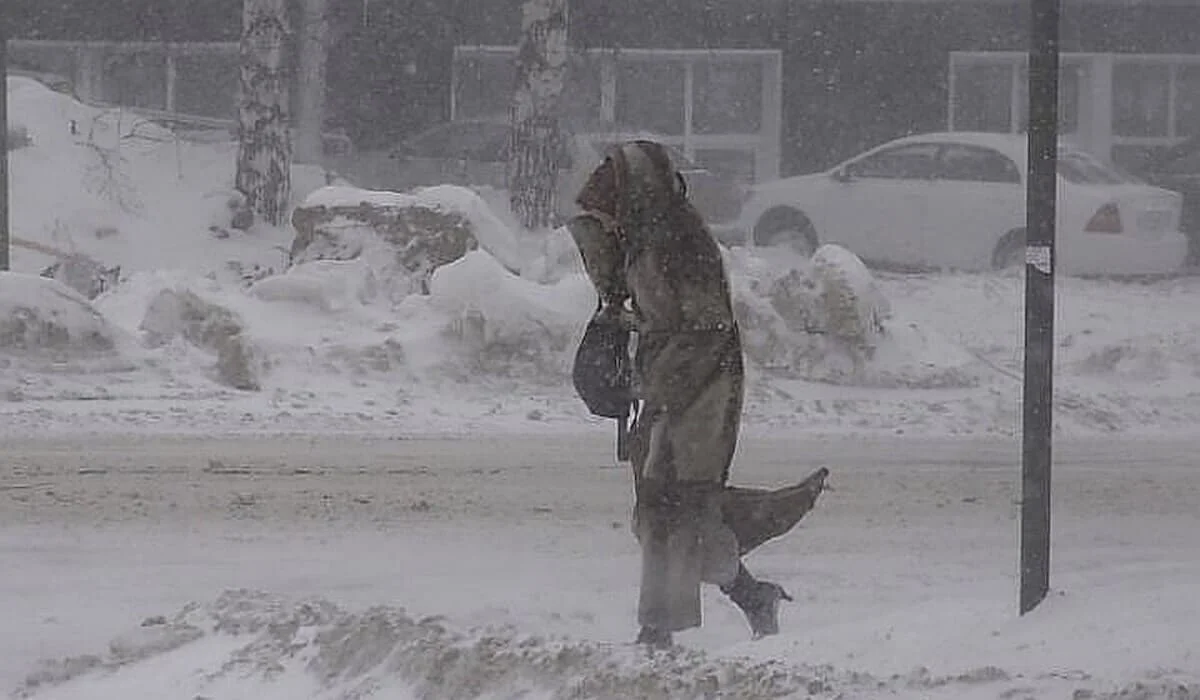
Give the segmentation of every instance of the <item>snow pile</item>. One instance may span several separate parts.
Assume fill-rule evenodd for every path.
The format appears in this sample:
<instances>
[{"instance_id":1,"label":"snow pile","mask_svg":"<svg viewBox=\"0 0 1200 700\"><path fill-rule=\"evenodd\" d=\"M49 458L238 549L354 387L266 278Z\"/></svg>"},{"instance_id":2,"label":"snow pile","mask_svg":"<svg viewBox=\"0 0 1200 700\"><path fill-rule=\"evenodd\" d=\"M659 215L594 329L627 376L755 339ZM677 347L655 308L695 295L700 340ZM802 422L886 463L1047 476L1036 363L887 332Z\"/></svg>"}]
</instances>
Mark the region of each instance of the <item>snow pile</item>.
<instances>
[{"instance_id":1,"label":"snow pile","mask_svg":"<svg viewBox=\"0 0 1200 700\"><path fill-rule=\"evenodd\" d=\"M319 212L325 210L336 219L344 219L351 214L358 214L358 221L375 223L377 229L397 224L404 229L417 229L416 233L420 236L422 225L431 230L438 225L445 225L444 221L404 220L403 215L410 210L438 213L452 221L459 217L469 223L469 234L483 248L510 270L519 270L522 264L521 243L510 227L494 214L481 197L470 189L449 185L419 188L411 193L401 193L365 190L343 186L324 187L309 194L298 208L298 212ZM397 222L386 220L399 215L402 220Z\"/></svg>"},{"instance_id":2,"label":"snow pile","mask_svg":"<svg viewBox=\"0 0 1200 700\"><path fill-rule=\"evenodd\" d=\"M563 227L551 231L543 236L530 236L523 246L525 253L523 266L520 271L521 277L545 284L552 284L572 275L584 275L584 269L581 255L569 231Z\"/></svg>"},{"instance_id":3,"label":"snow pile","mask_svg":"<svg viewBox=\"0 0 1200 700\"><path fill-rule=\"evenodd\" d=\"M567 231L560 229L547 235L535 249L490 212L482 199L470 190L447 186L400 194L331 186L313 192L296 212L297 236L292 252L298 263L283 274L256 281L249 292L262 301L302 304L352 320L356 313L381 318L400 316L434 332L396 340L406 351L438 359L421 367L410 364L409 369L422 376L431 371L459 382L491 376L565 385L576 342L595 304L595 295L582 270L578 253ZM826 247L812 265L768 264L760 286L738 286L739 310L750 311L749 326L768 326L765 334L752 329L747 336L751 359L769 361L777 349L785 372L807 362L799 376L846 383L919 384L898 361L884 369L881 380L868 373L871 357L885 340L882 323L888 308L876 283L857 258L842 248ZM764 261L752 256L733 257L735 278ZM764 287L771 302L769 309L758 296Z\"/></svg>"},{"instance_id":4,"label":"snow pile","mask_svg":"<svg viewBox=\"0 0 1200 700\"><path fill-rule=\"evenodd\" d=\"M140 358L136 341L104 317L90 302L68 287L54 280L32 275L0 272L0 401L19 402L38 397L49 387L59 396L81 396L110 397L112 388L136 368Z\"/></svg>"},{"instance_id":5,"label":"snow pile","mask_svg":"<svg viewBox=\"0 0 1200 700\"><path fill-rule=\"evenodd\" d=\"M568 276L554 284L539 284L514 275L484 251L475 251L435 272L431 285L431 305L451 319L450 334L466 353L473 370L486 374L518 374L542 381L565 382L578 339L596 303L594 290L583 275Z\"/></svg>"},{"instance_id":6,"label":"snow pile","mask_svg":"<svg viewBox=\"0 0 1200 700\"><path fill-rule=\"evenodd\" d=\"M366 255L350 260L319 260L296 264L290 267L285 274L269 276L255 282L248 290L251 295L265 302L281 302L310 306L319 311L327 313L345 313L372 303L379 297L383 285L371 261L379 259L374 256Z\"/></svg>"},{"instance_id":7,"label":"snow pile","mask_svg":"<svg viewBox=\"0 0 1200 700\"><path fill-rule=\"evenodd\" d=\"M92 301L103 292L113 288L120 282L120 266L107 267L85 256L77 254L67 254L42 272L42 276L50 278L62 283Z\"/></svg>"},{"instance_id":8,"label":"snow pile","mask_svg":"<svg viewBox=\"0 0 1200 700\"><path fill-rule=\"evenodd\" d=\"M291 237L287 230L257 225L247 232L229 232L236 144L229 140L205 143L190 142L128 110L90 107L26 77L8 77L9 124L27 130L31 144L10 154L13 251L13 270L38 273L66 254L80 254L106 267L120 266L122 274L161 269L187 269L199 274L229 274L230 263L245 268L282 269ZM293 188L298 198L324 184L324 175L317 169L301 165L293 168Z\"/></svg>"},{"instance_id":9,"label":"snow pile","mask_svg":"<svg viewBox=\"0 0 1200 700\"><path fill-rule=\"evenodd\" d=\"M819 287L820 315L823 319L822 328L826 334L843 344L849 354L860 362L870 357L884 332L884 321L890 314L890 306L864 263L848 250L840 246L827 244L820 247L812 257L812 273Z\"/></svg>"},{"instance_id":10,"label":"snow pile","mask_svg":"<svg viewBox=\"0 0 1200 700\"><path fill-rule=\"evenodd\" d=\"M369 357L387 345L392 327L375 326L359 300L370 293L355 286L364 280L362 263L324 261L301 266L286 275L268 277L251 285L248 291L240 286L207 277L169 271L136 273L115 290L101 297L96 304L109 318L138 338L155 364L172 367L184 377L200 378L240 390L305 391L321 386L322 378L343 373L358 373L380 361ZM383 371L395 369L385 358Z\"/></svg>"},{"instance_id":11,"label":"snow pile","mask_svg":"<svg viewBox=\"0 0 1200 700\"><path fill-rule=\"evenodd\" d=\"M762 369L777 376L864 387L903 388L964 387L977 384L976 360L935 332L894 313L878 282L855 255L837 245L825 245L809 260L774 250L762 256L757 249L736 249L726 255L733 286L735 309L741 323L748 357Z\"/></svg>"},{"instance_id":12,"label":"snow pile","mask_svg":"<svg viewBox=\"0 0 1200 700\"><path fill-rule=\"evenodd\" d=\"M187 697L242 695L252 688L259 697L328 698L410 697L416 700L469 700L493 697L584 698L604 699L706 697L719 690L730 697L797 697L834 694L824 671L791 669L779 663L712 660L701 653L677 649L650 655L636 648L521 635L509 629L478 629L462 634L435 618L413 619L402 609L380 606L351 614L324 599L292 601L257 591L229 590L210 605L191 604L172 617L148 618L138 629L114 639L107 655L75 657L41 665L16 692L17 697L70 698L156 694L168 688Z\"/></svg>"},{"instance_id":13,"label":"snow pile","mask_svg":"<svg viewBox=\"0 0 1200 700\"><path fill-rule=\"evenodd\" d=\"M88 301L73 290L54 280L30 275L0 272L0 367L5 368L3 385L19 381L18 371L31 372L112 371L130 369L131 363L122 355L131 343L120 330L107 321ZM16 389L10 385L6 390L11 399Z\"/></svg>"},{"instance_id":14,"label":"snow pile","mask_svg":"<svg viewBox=\"0 0 1200 700\"><path fill-rule=\"evenodd\" d=\"M139 328L150 347L159 347L180 338L199 348L210 351L216 355L216 376L221 383L236 389L255 390L260 389L259 369L255 366L254 349L246 339L244 322L237 314L222 306L206 301L192 291L185 289L162 289L150 302Z\"/></svg>"},{"instance_id":15,"label":"snow pile","mask_svg":"<svg viewBox=\"0 0 1200 700\"><path fill-rule=\"evenodd\" d=\"M509 627L476 628L460 633L439 617L414 618L401 608L378 606L352 613L323 598L291 600L259 591L227 590L210 604L191 603L172 616L154 616L110 642L108 652L42 662L14 692L14 697L50 700L78 700L114 697L241 697L342 700L389 697L407 700L481 700L487 698L537 698L541 700L593 700L734 698L935 698L1054 697L1191 700L1200 699L1200 685L1186 673L1166 670L1120 687L1097 682L1087 673L1066 671L1027 677L996 666L986 666L940 676L923 667L885 677L822 666L796 665L779 660L714 656L680 647L662 651L521 633Z\"/></svg>"},{"instance_id":16,"label":"snow pile","mask_svg":"<svg viewBox=\"0 0 1200 700\"><path fill-rule=\"evenodd\" d=\"M9 353L33 356L48 352L58 354L66 358L107 355L114 351L116 344L116 332L86 299L61 283L50 279L0 271L0 350Z\"/></svg>"}]
</instances>

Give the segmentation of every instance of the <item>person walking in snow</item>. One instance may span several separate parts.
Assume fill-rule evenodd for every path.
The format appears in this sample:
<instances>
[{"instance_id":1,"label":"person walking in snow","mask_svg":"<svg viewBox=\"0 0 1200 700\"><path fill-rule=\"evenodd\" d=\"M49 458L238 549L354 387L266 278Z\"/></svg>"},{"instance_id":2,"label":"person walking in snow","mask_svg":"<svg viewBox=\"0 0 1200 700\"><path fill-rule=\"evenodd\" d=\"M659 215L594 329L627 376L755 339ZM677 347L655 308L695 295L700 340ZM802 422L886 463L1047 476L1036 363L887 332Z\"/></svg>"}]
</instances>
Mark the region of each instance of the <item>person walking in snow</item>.
<instances>
[{"instance_id":1,"label":"person walking in snow","mask_svg":"<svg viewBox=\"0 0 1200 700\"><path fill-rule=\"evenodd\" d=\"M638 140L615 145L589 178L576 199L582 213L567 223L601 302L592 323L630 329L636 336L631 399L641 403L629 435L629 457L634 471L634 531L642 550L641 588L638 606L639 642L658 647L671 645L673 633L701 625L700 583L716 584L745 613L755 638L778 632L778 604L791 598L778 583L757 580L741 561L741 556L768 539L787 531L813 506L828 472L822 469L797 486L773 491L728 487L727 482L739 432L744 389L742 346L720 248L687 196L686 184L660 143Z\"/></svg>"}]
</instances>

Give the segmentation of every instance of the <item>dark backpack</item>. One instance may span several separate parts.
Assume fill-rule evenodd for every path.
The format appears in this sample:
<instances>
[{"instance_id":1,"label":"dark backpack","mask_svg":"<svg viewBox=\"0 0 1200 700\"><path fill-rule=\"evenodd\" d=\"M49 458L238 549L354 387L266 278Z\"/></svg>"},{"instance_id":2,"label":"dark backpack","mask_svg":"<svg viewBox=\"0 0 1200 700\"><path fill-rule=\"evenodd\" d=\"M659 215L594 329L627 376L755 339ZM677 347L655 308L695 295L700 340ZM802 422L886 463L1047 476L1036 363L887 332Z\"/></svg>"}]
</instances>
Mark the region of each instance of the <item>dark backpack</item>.
<instances>
[{"instance_id":1,"label":"dark backpack","mask_svg":"<svg viewBox=\"0 0 1200 700\"><path fill-rule=\"evenodd\" d=\"M597 312L588 323L576 353L573 368L573 382L577 393L593 415L607 418L620 419L629 416L634 399L632 388L632 371L629 355L630 331L619 323L602 317Z\"/></svg>"}]
</instances>

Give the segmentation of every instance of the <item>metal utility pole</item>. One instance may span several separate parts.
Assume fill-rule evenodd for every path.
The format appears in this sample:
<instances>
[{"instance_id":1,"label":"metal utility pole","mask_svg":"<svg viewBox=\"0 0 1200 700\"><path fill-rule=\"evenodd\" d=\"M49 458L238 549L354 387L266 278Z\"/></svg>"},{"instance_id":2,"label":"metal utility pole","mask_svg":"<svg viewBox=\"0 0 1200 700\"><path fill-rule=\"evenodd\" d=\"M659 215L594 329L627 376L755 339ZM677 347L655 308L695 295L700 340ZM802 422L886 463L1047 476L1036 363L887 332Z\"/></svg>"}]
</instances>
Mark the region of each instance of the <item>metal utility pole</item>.
<instances>
[{"instance_id":1,"label":"metal utility pole","mask_svg":"<svg viewBox=\"0 0 1200 700\"><path fill-rule=\"evenodd\" d=\"M3 79L3 89L0 89L0 272L10 270L10 229L8 161L9 146L8 141L7 92L7 42L8 36L7 19L4 15L4 10L0 9L0 75Z\"/></svg>"},{"instance_id":2,"label":"metal utility pole","mask_svg":"<svg viewBox=\"0 0 1200 700\"><path fill-rule=\"evenodd\" d=\"M1024 614L1035 608L1048 594L1050 561L1053 376L1054 279L1056 219L1060 0L1032 0L1031 37L1028 78L1029 106L1025 302L1025 359L1024 363L1020 613Z\"/></svg>"}]
</instances>

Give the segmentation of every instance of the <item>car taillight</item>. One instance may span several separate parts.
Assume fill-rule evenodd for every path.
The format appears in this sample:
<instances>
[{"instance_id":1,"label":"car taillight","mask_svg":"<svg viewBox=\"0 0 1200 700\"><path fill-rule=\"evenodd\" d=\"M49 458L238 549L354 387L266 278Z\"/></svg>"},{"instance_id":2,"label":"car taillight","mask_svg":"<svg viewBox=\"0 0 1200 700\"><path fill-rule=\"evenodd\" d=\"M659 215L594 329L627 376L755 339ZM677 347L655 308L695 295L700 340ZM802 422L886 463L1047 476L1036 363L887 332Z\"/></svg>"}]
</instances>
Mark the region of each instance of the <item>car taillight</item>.
<instances>
[{"instance_id":1,"label":"car taillight","mask_svg":"<svg viewBox=\"0 0 1200 700\"><path fill-rule=\"evenodd\" d=\"M1093 216L1085 227L1085 232L1091 233L1114 234L1123 233L1123 227L1119 209L1115 203L1106 203Z\"/></svg>"}]
</instances>

